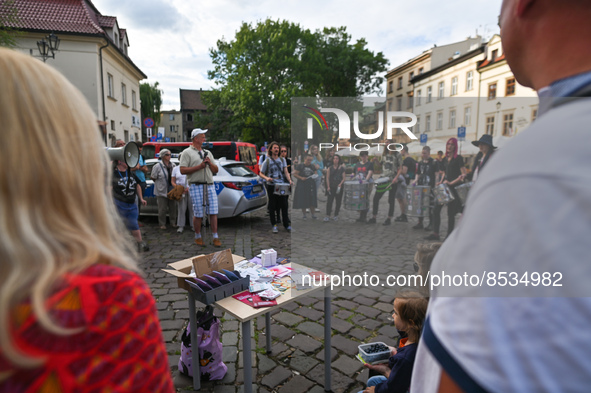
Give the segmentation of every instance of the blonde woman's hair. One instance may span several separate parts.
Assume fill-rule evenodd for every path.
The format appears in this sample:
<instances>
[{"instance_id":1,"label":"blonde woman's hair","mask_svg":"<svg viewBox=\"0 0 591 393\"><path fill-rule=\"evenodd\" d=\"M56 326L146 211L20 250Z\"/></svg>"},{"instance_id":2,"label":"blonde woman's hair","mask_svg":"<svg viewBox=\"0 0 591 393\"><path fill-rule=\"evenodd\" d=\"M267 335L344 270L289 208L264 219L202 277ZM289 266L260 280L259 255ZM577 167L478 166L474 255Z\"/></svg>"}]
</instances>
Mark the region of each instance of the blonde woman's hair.
<instances>
[{"instance_id":1,"label":"blonde woman's hair","mask_svg":"<svg viewBox=\"0 0 591 393\"><path fill-rule=\"evenodd\" d=\"M117 215L110 193L110 167L107 155L99 134L96 117L81 93L59 72L32 57L11 50L0 48L0 115L3 139L0 145L0 154L7 165L0 172L0 342L3 356L20 367L32 367L41 365L45 359L31 357L17 348L11 335L14 310L19 303L30 299L33 312L42 327L53 334L68 335L78 332L57 325L48 314L44 304L65 272L78 272L98 262L138 271L132 244L129 236Z\"/></svg>"}]
</instances>

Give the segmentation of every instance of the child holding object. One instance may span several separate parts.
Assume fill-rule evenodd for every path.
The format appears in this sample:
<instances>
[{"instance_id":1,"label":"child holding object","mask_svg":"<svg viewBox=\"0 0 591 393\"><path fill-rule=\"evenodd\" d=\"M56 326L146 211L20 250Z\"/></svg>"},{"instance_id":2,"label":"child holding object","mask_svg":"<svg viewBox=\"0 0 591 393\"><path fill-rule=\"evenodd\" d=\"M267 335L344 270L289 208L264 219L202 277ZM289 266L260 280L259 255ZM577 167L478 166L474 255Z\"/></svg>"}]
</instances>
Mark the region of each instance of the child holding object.
<instances>
[{"instance_id":1,"label":"child holding object","mask_svg":"<svg viewBox=\"0 0 591 393\"><path fill-rule=\"evenodd\" d=\"M426 315L428 300L417 290L403 290L395 299L393 305L393 317L395 326L398 330L406 333L408 338L402 339L398 349L392 348L388 364L379 364L375 365L365 364L370 369L383 374L369 378L366 389L359 393L406 393L410 388L413 366L421 333Z\"/></svg>"}]
</instances>

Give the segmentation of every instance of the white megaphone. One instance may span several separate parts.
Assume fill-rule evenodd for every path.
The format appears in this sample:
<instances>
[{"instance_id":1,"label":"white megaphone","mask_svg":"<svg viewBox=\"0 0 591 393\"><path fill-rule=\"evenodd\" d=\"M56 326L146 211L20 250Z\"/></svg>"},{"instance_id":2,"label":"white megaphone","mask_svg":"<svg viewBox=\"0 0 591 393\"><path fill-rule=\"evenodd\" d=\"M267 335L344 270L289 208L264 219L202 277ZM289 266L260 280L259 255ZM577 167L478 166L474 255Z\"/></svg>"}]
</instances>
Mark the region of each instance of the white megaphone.
<instances>
[{"instance_id":1,"label":"white megaphone","mask_svg":"<svg viewBox=\"0 0 591 393\"><path fill-rule=\"evenodd\" d=\"M109 156L111 161L122 161L126 163L129 168L134 168L138 164L140 155L139 150L135 142L128 142L125 146L116 148L106 148L107 152Z\"/></svg>"}]
</instances>

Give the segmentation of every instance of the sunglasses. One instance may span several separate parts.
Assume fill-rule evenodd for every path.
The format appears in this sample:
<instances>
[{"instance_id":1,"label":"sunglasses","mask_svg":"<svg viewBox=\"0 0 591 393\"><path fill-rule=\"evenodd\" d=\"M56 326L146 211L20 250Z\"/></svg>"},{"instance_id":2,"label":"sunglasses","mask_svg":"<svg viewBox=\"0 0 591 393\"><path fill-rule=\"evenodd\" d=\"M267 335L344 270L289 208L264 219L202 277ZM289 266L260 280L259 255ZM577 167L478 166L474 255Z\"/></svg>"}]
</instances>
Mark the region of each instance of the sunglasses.
<instances>
[{"instance_id":1,"label":"sunglasses","mask_svg":"<svg viewBox=\"0 0 591 393\"><path fill-rule=\"evenodd\" d=\"M281 150L281 153L284 153L285 152L286 154L287 150Z\"/></svg>"}]
</instances>

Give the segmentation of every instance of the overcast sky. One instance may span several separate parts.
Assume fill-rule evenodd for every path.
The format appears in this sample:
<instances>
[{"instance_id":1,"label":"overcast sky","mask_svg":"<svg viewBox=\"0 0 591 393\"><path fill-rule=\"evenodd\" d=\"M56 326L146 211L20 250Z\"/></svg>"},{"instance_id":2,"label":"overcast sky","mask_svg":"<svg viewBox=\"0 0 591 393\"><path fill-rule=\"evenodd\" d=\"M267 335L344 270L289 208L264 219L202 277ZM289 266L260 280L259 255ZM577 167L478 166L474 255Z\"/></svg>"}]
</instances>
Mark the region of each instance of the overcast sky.
<instances>
[{"instance_id":1,"label":"overcast sky","mask_svg":"<svg viewBox=\"0 0 591 393\"><path fill-rule=\"evenodd\" d=\"M291 21L311 30L332 27L346 26L354 41L363 37L367 40L369 49L375 52L383 52L389 63L389 70L435 45L443 45L462 40L477 33L486 37L498 32L497 21L501 0L373 0L369 1L333 0L316 1L304 0L264 0L253 2L229 0L91 0L102 14L117 17L120 28L126 28L130 44L129 53L131 59L147 76L150 83L158 81L163 92L163 110L180 109L179 88L208 90L215 86L207 77L207 71L213 69L208 49L216 46L217 39L233 40L236 32L243 22L255 24L268 18Z\"/></svg>"}]
</instances>

